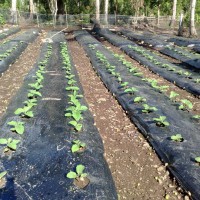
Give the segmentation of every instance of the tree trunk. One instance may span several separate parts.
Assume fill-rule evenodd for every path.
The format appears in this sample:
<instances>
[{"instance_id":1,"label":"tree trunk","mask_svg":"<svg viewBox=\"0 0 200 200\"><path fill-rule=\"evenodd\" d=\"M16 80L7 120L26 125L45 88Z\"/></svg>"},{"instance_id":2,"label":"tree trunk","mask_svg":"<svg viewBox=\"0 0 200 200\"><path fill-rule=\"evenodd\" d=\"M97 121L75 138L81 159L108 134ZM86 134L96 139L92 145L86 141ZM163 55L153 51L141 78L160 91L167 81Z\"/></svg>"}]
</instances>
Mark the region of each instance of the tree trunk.
<instances>
[{"instance_id":1,"label":"tree trunk","mask_svg":"<svg viewBox=\"0 0 200 200\"><path fill-rule=\"evenodd\" d=\"M30 0L29 3L30 15L30 19L33 19L34 7L34 5L33 0Z\"/></svg>"},{"instance_id":2,"label":"tree trunk","mask_svg":"<svg viewBox=\"0 0 200 200\"><path fill-rule=\"evenodd\" d=\"M189 31L190 37L195 36L197 36L197 33L195 27L195 14L196 0L191 0L190 5L190 10L191 8L190 13L190 22Z\"/></svg>"},{"instance_id":3,"label":"tree trunk","mask_svg":"<svg viewBox=\"0 0 200 200\"><path fill-rule=\"evenodd\" d=\"M170 24L171 27L174 28L176 19L176 12L177 4L177 0L173 0L173 11L172 18Z\"/></svg>"},{"instance_id":4,"label":"tree trunk","mask_svg":"<svg viewBox=\"0 0 200 200\"><path fill-rule=\"evenodd\" d=\"M57 4L57 0L49 0L48 3L49 3L49 7L53 16L53 24L55 27L56 23L56 18L58 9Z\"/></svg>"},{"instance_id":5,"label":"tree trunk","mask_svg":"<svg viewBox=\"0 0 200 200\"><path fill-rule=\"evenodd\" d=\"M160 4L158 5L157 16L157 25L159 28L160 22Z\"/></svg>"},{"instance_id":6,"label":"tree trunk","mask_svg":"<svg viewBox=\"0 0 200 200\"><path fill-rule=\"evenodd\" d=\"M100 0L96 0L96 19L99 23L100 21Z\"/></svg>"},{"instance_id":7,"label":"tree trunk","mask_svg":"<svg viewBox=\"0 0 200 200\"><path fill-rule=\"evenodd\" d=\"M17 0L12 0L12 4L11 13L11 20L13 24L16 24L17 22L17 9L16 8Z\"/></svg>"},{"instance_id":8,"label":"tree trunk","mask_svg":"<svg viewBox=\"0 0 200 200\"><path fill-rule=\"evenodd\" d=\"M108 2L109 4L108 0L105 0L105 23L107 26L108 22Z\"/></svg>"},{"instance_id":9,"label":"tree trunk","mask_svg":"<svg viewBox=\"0 0 200 200\"><path fill-rule=\"evenodd\" d=\"M178 36L183 36L183 13L181 13L179 23Z\"/></svg>"}]
</instances>

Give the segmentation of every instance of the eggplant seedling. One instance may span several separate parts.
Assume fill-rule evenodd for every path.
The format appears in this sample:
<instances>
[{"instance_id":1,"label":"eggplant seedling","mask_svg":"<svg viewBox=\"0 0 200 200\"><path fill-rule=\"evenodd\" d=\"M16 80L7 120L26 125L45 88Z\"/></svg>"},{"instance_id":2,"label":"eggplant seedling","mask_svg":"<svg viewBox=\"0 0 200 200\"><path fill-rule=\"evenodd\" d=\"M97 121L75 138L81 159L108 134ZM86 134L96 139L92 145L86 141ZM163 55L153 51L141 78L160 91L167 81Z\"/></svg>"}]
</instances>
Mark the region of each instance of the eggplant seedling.
<instances>
[{"instance_id":1,"label":"eggplant seedling","mask_svg":"<svg viewBox=\"0 0 200 200\"><path fill-rule=\"evenodd\" d=\"M182 142L184 140L181 134L175 134L177 135L172 135L171 137L171 141L172 140L176 142Z\"/></svg>"},{"instance_id":2,"label":"eggplant seedling","mask_svg":"<svg viewBox=\"0 0 200 200\"><path fill-rule=\"evenodd\" d=\"M29 92L27 96L29 97L27 98L37 98L39 95L41 97L42 96L40 92L36 90L29 90Z\"/></svg>"},{"instance_id":3,"label":"eggplant seedling","mask_svg":"<svg viewBox=\"0 0 200 200\"><path fill-rule=\"evenodd\" d=\"M39 83L38 82L34 83L28 84L30 87L36 90L40 90L43 86Z\"/></svg>"},{"instance_id":4,"label":"eggplant seedling","mask_svg":"<svg viewBox=\"0 0 200 200\"><path fill-rule=\"evenodd\" d=\"M75 130L79 132L81 130L83 125L74 120L70 121L69 124L73 126L75 129Z\"/></svg>"},{"instance_id":5,"label":"eggplant seedling","mask_svg":"<svg viewBox=\"0 0 200 200\"><path fill-rule=\"evenodd\" d=\"M10 125L14 127L9 130L14 131L19 134L23 134L24 132L24 122L12 121L11 121L6 124Z\"/></svg>"},{"instance_id":6,"label":"eggplant seedling","mask_svg":"<svg viewBox=\"0 0 200 200\"><path fill-rule=\"evenodd\" d=\"M85 166L80 164L76 166L76 172L71 171L68 173L66 177L71 179L75 179L80 178L80 180L83 180L86 176L87 178L87 173L83 173L84 169L85 171Z\"/></svg>"},{"instance_id":7,"label":"eggplant seedling","mask_svg":"<svg viewBox=\"0 0 200 200\"><path fill-rule=\"evenodd\" d=\"M137 88L132 87L130 88L128 88L124 90L125 93L132 94L132 95L139 90L135 89Z\"/></svg>"},{"instance_id":8,"label":"eggplant seedling","mask_svg":"<svg viewBox=\"0 0 200 200\"><path fill-rule=\"evenodd\" d=\"M85 143L80 141L81 140L75 140L74 139L73 144L71 148L72 153L74 153L80 151L86 147L86 144Z\"/></svg>"},{"instance_id":9,"label":"eggplant seedling","mask_svg":"<svg viewBox=\"0 0 200 200\"><path fill-rule=\"evenodd\" d=\"M122 87L126 87L128 84L128 82L122 82L121 85Z\"/></svg>"},{"instance_id":10,"label":"eggplant seedling","mask_svg":"<svg viewBox=\"0 0 200 200\"><path fill-rule=\"evenodd\" d=\"M0 173L0 180L2 180L5 176L7 173L7 171L4 171Z\"/></svg>"},{"instance_id":11,"label":"eggplant seedling","mask_svg":"<svg viewBox=\"0 0 200 200\"><path fill-rule=\"evenodd\" d=\"M153 118L153 119L156 123L157 126L162 127L169 126L170 125L169 122L166 121L166 116L161 116L158 118Z\"/></svg>"},{"instance_id":12,"label":"eggplant seedling","mask_svg":"<svg viewBox=\"0 0 200 200\"><path fill-rule=\"evenodd\" d=\"M195 115L191 118L196 119L200 119L200 115Z\"/></svg>"},{"instance_id":13,"label":"eggplant seedling","mask_svg":"<svg viewBox=\"0 0 200 200\"><path fill-rule=\"evenodd\" d=\"M147 104L143 104L144 109L141 111L144 113L148 113L152 112L157 111L157 108L152 106L150 106Z\"/></svg>"},{"instance_id":14,"label":"eggplant seedling","mask_svg":"<svg viewBox=\"0 0 200 200\"><path fill-rule=\"evenodd\" d=\"M71 86L64 88L68 91L78 91L80 89L76 86Z\"/></svg>"},{"instance_id":15,"label":"eggplant seedling","mask_svg":"<svg viewBox=\"0 0 200 200\"><path fill-rule=\"evenodd\" d=\"M134 102L137 103L146 102L146 99L144 97L138 96L134 98Z\"/></svg>"},{"instance_id":16,"label":"eggplant seedling","mask_svg":"<svg viewBox=\"0 0 200 200\"><path fill-rule=\"evenodd\" d=\"M4 152L6 152L10 150L11 150L15 151L17 148L17 144L21 141L19 140L18 140L10 138L6 139L7 138L0 138L0 144L2 145L6 145L5 149L4 147Z\"/></svg>"},{"instance_id":17,"label":"eggplant seedling","mask_svg":"<svg viewBox=\"0 0 200 200\"><path fill-rule=\"evenodd\" d=\"M174 100L178 95L179 97L179 94L173 91L171 91L170 94L169 98L172 100Z\"/></svg>"},{"instance_id":18,"label":"eggplant seedling","mask_svg":"<svg viewBox=\"0 0 200 200\"><path fill-rule=\"evenodd\" d=\"M14 113L14 114L19 115L21 115L23 117L29 117L30 118L34 116L33 113L33 111L29 110L33 107L24 106L23 108L18 108Z\"/></svg>"},{"instance_id":19,"label":"eggplant seedling","mask_svg":"<svg viewBox=\"0 0 200 200\"><path fill-rule=\"evenodd\" d=\"M179 107L180 110L189 110L193 108L193 105L191 101L190 103L190 101L186 99L182 99L181 101L181 105Z\"/></svg>"},{"instance_id":20,"label":"eggplant seedling","mask_svg":"<svg viewBox=\"0 0 200 200\"><path fill-rule=\"evenodd\" d=\"M195 160L200 166L200 157L196 157Z\"/></svg>"}]
</instances>

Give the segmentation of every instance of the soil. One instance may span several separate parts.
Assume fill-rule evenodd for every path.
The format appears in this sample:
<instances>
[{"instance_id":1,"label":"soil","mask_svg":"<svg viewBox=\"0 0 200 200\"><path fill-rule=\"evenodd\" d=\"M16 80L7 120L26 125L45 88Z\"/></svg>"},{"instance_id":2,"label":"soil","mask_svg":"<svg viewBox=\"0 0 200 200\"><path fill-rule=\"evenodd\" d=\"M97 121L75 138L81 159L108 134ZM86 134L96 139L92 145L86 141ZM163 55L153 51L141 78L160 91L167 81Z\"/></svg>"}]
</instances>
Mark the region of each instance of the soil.
<instances>
[{"instance_id":1,"label":"soil","mask_svg":"<svg viewBox=\"0 0 200 200\"><path fill-rule=\"evenodd\" d=\"M78 178L74 179L73 184L79 188L81 189L85 189L88 185L90 182L90 181L87 177L84 177L84 179L83 177L81 181L81 178Z\"/></svg>"},{"instance_id":2,"label":"soil","mask_svg":"<svg viewBox=\"0 0 200 200\"><path fill-rule=\"evenodd\" d=\"M34 64L40 52L40 46L43 38L45 37L46 33L42 32L34 42L30 44L13 65L11 65L7 71L5 71L0 78L0 116L4 113L9 103L9 102L14 95L16 93L23 82L24 77L25 77Z\"/></svg>"},{"instance_id":3,"label":"soil","mask_svg":"<svg viewBox=\"0 0 200 200\"><path fill-rule=\"evenodd\" d=\"M173 178L171 178L165 164L161 162L152 147L148 143L138 129L130 120L116 100L105 87L100 79L94 71L82 47L74 40L73 35L67 35L70 50L84 91L84 96L89 106L89 108L94 117L95 123L103 140L105 151L104 155L109 165L116 187L119 199L136 200L156 200L167 199L167 198L175 200L180 199L189 199L189 196L183 194L182 189L177 184ZM150 72L146 69L145 69L146 73ZM118 49L112 47L112 49L116 50Z\"/></svg>"}]
</instances>

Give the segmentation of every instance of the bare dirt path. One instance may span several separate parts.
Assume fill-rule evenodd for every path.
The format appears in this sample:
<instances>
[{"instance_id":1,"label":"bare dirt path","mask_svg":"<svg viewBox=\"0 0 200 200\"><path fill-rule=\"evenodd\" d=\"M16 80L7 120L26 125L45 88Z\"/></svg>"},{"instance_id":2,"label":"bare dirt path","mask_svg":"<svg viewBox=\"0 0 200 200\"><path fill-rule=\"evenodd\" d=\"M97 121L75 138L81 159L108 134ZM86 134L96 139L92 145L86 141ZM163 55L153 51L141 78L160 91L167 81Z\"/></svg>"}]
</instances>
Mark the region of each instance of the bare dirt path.
<instances>
[{"instance_id":1,"label":"bare dirt path","mask_svg":"<svg viewBox=\"0 0 200 200\"><path fill-rule=\"evenodd\" d=\"M11 99L18 90L22 83L25 76L33 66L40 52L40 47L42 40L45 36L47 32L42 32L34 42L28 45L28 46L22 54L17 60L14 64L12 64L9 68L0 78L0 116L4 113Z\"/></svg>"},{"instance_id":2,"label":"bare dirt path","mask_svg":"<svg viewBox=\"0 0 200 200\"><path fill-rule=\"evenodd\" d=\"M105 157L109 165L116 187L118 194L120 200L160 200L168 199L173 200L182 199L186 200L190 198L182 193L180 187L178 187L174 180L171 179L169 173L161 162L152 148L151 148L142 135L131 122L115 99L105 87L100 79L93 70L89 60L83 49L74 39L72 35L67 36L70 50L84 90L84 96L89 106L89 108L94 117L96 125L104 143L105 153Z\"/></svg>"}]
</instances>

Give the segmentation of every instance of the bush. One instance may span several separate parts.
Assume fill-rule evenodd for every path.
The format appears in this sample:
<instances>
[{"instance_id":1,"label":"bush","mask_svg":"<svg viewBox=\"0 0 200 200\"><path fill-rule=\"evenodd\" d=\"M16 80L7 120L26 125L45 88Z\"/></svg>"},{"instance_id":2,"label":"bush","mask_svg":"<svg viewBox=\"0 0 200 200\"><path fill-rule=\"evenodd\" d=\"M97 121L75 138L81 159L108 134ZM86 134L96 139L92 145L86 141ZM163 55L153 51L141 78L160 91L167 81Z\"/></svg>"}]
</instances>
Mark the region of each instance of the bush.
<instances>
[{"instance_id":1,"label":"bush","mask_svg":"<svg viewBox=\"0 0 200 200\"><path fill-rule=\"evenodd\" d=\"M2 14L0 14L0 25L4 25L5 24L5 20Z\"/></svg>"}]
</instances>

